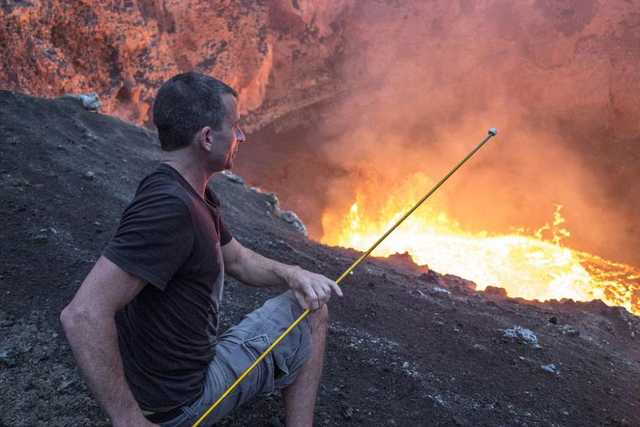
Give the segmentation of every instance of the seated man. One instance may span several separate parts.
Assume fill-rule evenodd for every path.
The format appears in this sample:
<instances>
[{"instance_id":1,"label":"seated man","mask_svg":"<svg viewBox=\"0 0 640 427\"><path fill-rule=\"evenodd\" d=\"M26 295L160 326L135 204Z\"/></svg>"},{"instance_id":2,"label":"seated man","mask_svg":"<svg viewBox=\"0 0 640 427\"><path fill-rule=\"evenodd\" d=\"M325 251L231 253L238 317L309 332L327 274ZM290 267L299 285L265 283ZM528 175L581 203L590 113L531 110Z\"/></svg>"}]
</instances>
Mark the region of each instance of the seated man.
<instances>
[{"instance_id":1,"label":"seated man","mask_svg":"<svg viewBox=\"0 0 640 427\"><path fill-rule=\"evenodd\" d=\"M141 181L134 199L124 211L117 232L61 316L66 334L85 381L115 426L191 426L306 308L313 310L200 425L211 425L252 397L283 389L287 426L312 426L315 402L322 370L328 313L326 305L333 291L341 296L342 292L335 282L321 275L265 258L244 247L232 237L222 217L218 199L206 185L214 173L231 168L239 145L246 140L240 126L236 92L224 83L203 75L188 73L174 76L160 88L152 112L162 148L162 163ZM218 334L220 305L225 273L248 285L263 286L286 284L291 290L269 301L222 335Z\"/></svg>"}]
</instances>

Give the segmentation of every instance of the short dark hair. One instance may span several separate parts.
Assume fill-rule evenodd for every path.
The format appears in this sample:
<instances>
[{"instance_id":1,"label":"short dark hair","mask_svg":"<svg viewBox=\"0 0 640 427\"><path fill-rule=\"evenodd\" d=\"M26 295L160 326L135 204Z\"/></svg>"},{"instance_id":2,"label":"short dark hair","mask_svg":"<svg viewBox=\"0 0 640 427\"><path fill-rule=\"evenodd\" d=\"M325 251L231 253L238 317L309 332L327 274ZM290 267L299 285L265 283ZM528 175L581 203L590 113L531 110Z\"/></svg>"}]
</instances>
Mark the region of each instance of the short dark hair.
<instances>
[{"instance_id":1,"label":"short dark hair","mask_svg":"<svg viewBox=\"0 0 640 427\"><path fill-rule=\"evenodd\" d=\"M227 114L221 95L230 94L237 97L236 91L224 83L214 78L196 73L190 72L177 75L165 82L158 92L153 107L153 122L157 128L160 142L163 151L173 151L186 146L190 143L197 131L206 126L210 126L217 131L221 130L222 122Z\"/></svg>"}]
</instances>

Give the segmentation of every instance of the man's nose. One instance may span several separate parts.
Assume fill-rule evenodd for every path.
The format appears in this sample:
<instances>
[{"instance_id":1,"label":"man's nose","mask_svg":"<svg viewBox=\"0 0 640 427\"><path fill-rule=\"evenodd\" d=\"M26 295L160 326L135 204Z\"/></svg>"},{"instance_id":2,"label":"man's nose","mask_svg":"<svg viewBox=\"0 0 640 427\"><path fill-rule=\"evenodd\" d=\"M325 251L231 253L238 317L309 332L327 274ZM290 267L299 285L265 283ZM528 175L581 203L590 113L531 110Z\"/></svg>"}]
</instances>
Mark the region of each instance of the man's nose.
<instances>
[{"instance_id":1,"label":"man's nose","mask_svg":"<svg viewBox=\"0 0 640 427\"><path fill-rule=\"evenodd\" d=\"M243 132L239 126L236 131L236 137L239 142L243 142L247 139L246 138Z\"/></svg>"}]
</instances>

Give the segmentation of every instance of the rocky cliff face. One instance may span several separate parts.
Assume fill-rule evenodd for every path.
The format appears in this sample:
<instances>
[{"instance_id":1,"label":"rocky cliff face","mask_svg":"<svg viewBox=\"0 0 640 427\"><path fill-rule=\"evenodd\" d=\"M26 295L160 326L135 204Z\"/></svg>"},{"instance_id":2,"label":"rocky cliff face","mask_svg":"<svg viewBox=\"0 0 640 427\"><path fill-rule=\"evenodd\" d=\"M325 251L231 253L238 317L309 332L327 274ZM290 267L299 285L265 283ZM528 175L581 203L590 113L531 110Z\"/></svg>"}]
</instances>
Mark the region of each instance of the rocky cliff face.
<instances>
[{"instance_id":1,"label":"rocky cliff face","mask_svg":"<svg viewBox=\"0 0 640 427\"><path fill-rule=\"evenodd\" d=\"M348 66L347 75L368 66L364 74L356 72L364 84L369 74L393 66L384 59L397 59L398 50L404 47L422 55L424 50L415 44L448 51L460 60L457 67L448 69L451 76L466 74L477 58L501 61L503 55L518 59L518 66L511 69L521 77L512 93L530 106L560 114L570 110L590 112L603 119L619 138L636 138L640 133L637 102L640 92L640 8L632 2L621 0L602 2L595 0L531 0L517 3L488 0L366 2L318 0L290 0L209 2L202 0L141 0L59 1L47 0L40 2L3 2L0 19L0 82L3 89L17 90L40 96L54 97L69 92L97 91L103 100L104 112L138 123L149 123L149 108L156 88L172 74L194 70L219 77L240 90L244 112L257 109L268 100L269 110L286 112L335 93L336 80L345 73L337 73L336 65ZM485 52L469 51L470 41L484 41ZM575 95L557 89L568 84L580 88ZM394 51L381 56L391 46Z\"/></svg>"},{"instance_id":2,"label":"rocky cliff face","mask_svg":"<svg viewBox=\"0 0 640 427\"><path fill-rule=\"evenodd\" d=\"M29 2L3 2L0 30L0 80L2 88L15 90L46 97L56 97L65 93L97 91L103 101L103 111L132 122L150 124L150 108L156 89L169 77L180 72L195 71L219 77L240 91L243 112L256 109L264 103L267 85L271 88L270 102L280 105L292 103L294 109L299 98L313 98L313 89L328 82L329 71L323 61L331 52L339 36L331 27L349 2L311 1L283 1L255 2L237 1L213 2L206 1L148 0L55 1L50 0L36 3Z\"/></svg>"}]
</instances>

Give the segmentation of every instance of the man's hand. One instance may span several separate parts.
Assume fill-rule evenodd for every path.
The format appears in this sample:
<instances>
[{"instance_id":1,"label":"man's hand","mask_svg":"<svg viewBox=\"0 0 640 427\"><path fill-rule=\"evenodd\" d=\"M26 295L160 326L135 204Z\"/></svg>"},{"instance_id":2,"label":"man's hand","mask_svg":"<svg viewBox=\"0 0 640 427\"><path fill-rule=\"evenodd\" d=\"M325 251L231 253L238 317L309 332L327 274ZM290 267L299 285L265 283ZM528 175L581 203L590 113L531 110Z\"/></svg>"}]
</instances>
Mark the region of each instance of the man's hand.
<instances>
[{"instance_id":1,"label":"man's hand","mask_svg":"<svg viewBox=\"0 0 640 427\"><path fill-rule=\"evenodd\" d=\"M245 284L252 286L276 286L285 283L290 287L299 304L303 308L315 311L323 307L329 300L333 291L342 298L343 294L337 283L320 274L313 273L296 266L287 265L264 257L243 246L233 238L231 241L222 247L222 252L226 273Z\"/></svg>"},{"instance_id":2,"label":"man's hand","mask_svg":"<svg viewBox=\"0 0 640 427\"><path fill-rule=\"evenodd\" d=\"M311 272L298 267L291 267L287 279L287 283L302 308L309 309L313 312L323 307L329 300L333 291L342 298L343 294L338 284L334 281L322 275Z\"/></svg>"}]
</instances>

